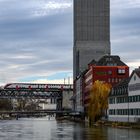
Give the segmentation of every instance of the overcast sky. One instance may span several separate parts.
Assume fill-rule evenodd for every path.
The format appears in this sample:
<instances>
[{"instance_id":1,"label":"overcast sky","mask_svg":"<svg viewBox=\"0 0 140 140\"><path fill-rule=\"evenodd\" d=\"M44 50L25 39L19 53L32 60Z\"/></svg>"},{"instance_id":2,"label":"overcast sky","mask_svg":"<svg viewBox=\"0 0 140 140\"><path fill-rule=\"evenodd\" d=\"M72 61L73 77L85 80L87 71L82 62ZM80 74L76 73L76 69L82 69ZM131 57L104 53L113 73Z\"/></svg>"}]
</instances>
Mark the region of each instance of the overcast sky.
<instances>
[{"instance_id":1,"label":"overcast sky","mask_svg":"<svg viewBox=\"0 0 140 140\"><path fill-rule=\"evenodd\" d=\"M0 84L3 84L11 82L39 82L43 83L64 82L63 78L72 77L73 47L73 9L72 0L23 0L25 1L17 0L0 0L0 67ZM121 59L131 67L131 70L139 66L140 66L140 0L111 0L111 42L112 54L120 55Z\"/></svg>"}]
</instances>

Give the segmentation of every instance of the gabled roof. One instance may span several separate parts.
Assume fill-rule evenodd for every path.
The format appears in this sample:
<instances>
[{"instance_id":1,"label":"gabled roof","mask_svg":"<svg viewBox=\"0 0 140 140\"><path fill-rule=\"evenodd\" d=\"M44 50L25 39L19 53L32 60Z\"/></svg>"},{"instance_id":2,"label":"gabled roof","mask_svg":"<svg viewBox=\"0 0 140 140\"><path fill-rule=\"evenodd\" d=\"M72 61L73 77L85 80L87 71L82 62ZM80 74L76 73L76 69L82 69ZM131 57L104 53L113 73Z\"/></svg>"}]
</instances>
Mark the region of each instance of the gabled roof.
<instances>
[{"instance_id":1,"label":"gabled roof","mask_svg":"<svg viewBox=\"0 0 140 140\"><path fill-rule=\"evenodd\" d=\"M98 63L93 59L89 64L90 66L90 64L95 65Z\"/></svg>"},{"instance_id":2,"label":"gabled roof","mask_svg":"<svg viewBox=\"0 0 140 140\"><path fill-rule=\"evenodd\" d=\"M116 85L112 88L124 87L122 86L128 86L129 80L130 82L130 77L126 78L121 81Z\"/></svg>"},{"instance_id":3,"label":"gabled roof","mask_svg":"<svg viewBox=\"0 0 140 140\"><path fill-rule=\"evenodd\" d=\"M140 67L132 71L131 75L130 76L130 80L135 73L140 79Z\"/></svg>"},{"instance_id":4,"label":"gabled roof","mask_svg":"<svg viewBox=\"0 0 140 140\"><path fill-rule=\"evenodd\" d=\"M115 55L108 55L104 56L99 60L97 65L102 66L104 66L105 64L105 66L110 64L114 64L114 66L128 66L123 62L121 61L119 56Z\"/></svg>"},{"instance_id":5,"label":"gabled roof","mask_svg":"<svg viewBox=\"0 0 140 140\"><path fill-rule=\"evenodd\" d=\"M90 65L103 66L128 66L123 62L121 61L119 56L115 55L107 55L103 56L100 60L99 58L99 61L95 61L94 58L89 64L89 65L92 64Z\"/></svg>"}]
</instances>

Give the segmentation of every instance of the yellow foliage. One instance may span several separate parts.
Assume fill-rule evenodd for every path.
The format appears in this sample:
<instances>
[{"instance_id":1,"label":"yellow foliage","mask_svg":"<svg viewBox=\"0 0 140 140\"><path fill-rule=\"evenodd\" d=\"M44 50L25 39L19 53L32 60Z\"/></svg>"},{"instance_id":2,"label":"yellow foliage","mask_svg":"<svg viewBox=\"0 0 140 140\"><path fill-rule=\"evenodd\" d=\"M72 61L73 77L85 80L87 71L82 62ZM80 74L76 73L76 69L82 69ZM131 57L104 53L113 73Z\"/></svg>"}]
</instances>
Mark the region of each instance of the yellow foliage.
<instances>
[{"instance_id":1,"label":"yellow foliage","mask_svg":"<svg viewBox=\"0 0 140 140\"><path fill-rule=\"evenodd\" d=\"M105 111L108 107L108 99L109 93L111 89L111 85L107 83L102 82L98 80L96 81L95 81L91 89L90 96L90 98L88 110L88 116L90 120L95 121L95 118L99 116L102 116L103 111Z\"/></svg>"}]
</instances>

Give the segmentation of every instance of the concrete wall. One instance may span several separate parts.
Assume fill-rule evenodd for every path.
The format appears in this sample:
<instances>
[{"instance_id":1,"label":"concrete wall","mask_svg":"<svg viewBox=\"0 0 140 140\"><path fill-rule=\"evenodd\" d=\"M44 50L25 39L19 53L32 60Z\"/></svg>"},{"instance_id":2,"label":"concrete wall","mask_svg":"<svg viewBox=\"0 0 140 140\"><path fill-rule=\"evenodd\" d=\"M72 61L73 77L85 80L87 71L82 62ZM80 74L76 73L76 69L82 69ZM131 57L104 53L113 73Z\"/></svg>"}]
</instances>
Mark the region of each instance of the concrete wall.
<instances>
[{"instance_id":1,"label":"concrete wall","mask_svg":"<svg viewBox=\"0 0 140 140\"><path fill-rule=\"evenodd\" d=\"M73 95L73 91L63 91L63 97L62 104L62 108L67 109L72 109L72 101L70 99Z\"/></svg>"},{"instance_id":2,"label":"concrete wall","mask_svg":"<svg viewBox=\"0 0 140 140\"><path fill-rule=\"evenodd\" d=\"M73 68L77 69L78 67L78 70L76 71L78 74L88 68L88 65L93 59L98 60L104 55L109 54L110 52L110 43L106 41L102 42L86 41L78 41L80 42L76 42L75 53L74 51L75 59L74 57L75 61L74 59L75 67Z\"/></svg>"},{"instance_id":3,"label":"concrete wall","mask_svg":"<svg viewBox=\"0 0 140 140\"><path fill-rule=\"evenodd\" d=\"M42 99L39 104L39 106L43 109L56 109L56 101L55 100L57 99L53 98L51 99Z\"/></svg>"}]
</instances>

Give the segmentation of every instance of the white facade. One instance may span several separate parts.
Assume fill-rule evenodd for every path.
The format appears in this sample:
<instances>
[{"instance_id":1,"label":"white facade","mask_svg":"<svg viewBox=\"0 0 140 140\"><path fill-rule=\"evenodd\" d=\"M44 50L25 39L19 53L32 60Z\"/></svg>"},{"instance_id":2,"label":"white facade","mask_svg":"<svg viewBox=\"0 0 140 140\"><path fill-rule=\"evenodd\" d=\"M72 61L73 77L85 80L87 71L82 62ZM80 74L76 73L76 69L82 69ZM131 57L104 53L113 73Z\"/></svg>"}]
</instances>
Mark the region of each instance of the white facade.
<instances>
[{"instance_id":1,"label":"white facade","mask_svg":"<svg viewBox=\"0 0 140 140\"><path fill-rule=\"evenodd\" d=\"M134 73L129 82L129 96L140 95L139 91L140 91L140 90L135 90L137 89L135 87L138 85L140 88L140 77L135 73Z\"/></svg>"},{"instance_id":2,"label":"white facade","mask_svg":"<svg viewBox=\"0 0 140 140\"><path fill-rule=\"evenodd\" d=\"M122 86L124 89L120 89L122 88L118 87L116 95L114 94L115 95L109 97L109 113L108 117L109 121L129 122L140 122L140 68L135 70L134 70L131 75L128 84L127 82L128 87L128 89L127 87L128 92L127 94L122 92L124 91L125 92L126 85L125 84L125 88L123 84ZM114 93L114 89L113 87L112 93ZM121 90L123 90L122 91L118 91Z\"/></svg>"},{"instance_id":3,"label":"white facade","mask_svg":"<svg viewBox=\"0 0 140 140\"><path fill-rule=\"evenodd\" d=\"M128 110L128 103L119 103L121 104L116 103L114 104L109 104L109 110L115 111L115 113L109 114L109 121L125 122L128 122L129 120L129 116L127 115L119 115L117 114L117 110Z\"/></svg>"},{"instance_id":4,"label":"white facade","mask_svg":"<svg viewBox=\"0 0 140 140\"><path fill-rule=\"evenodd\" d=\"M139 75L136 73L138 72L140 74L140 71L140 70L138 71L135 73L133 74L129 82L128 87L129 87L128 89L129 93L128 91L129 95L129 108L130 112L129 116L129 120L133 122L139 122L140 120L140 77L139 77L140 75Z\"/></svg>"},{"instance_id":5,"label":"white facade","mask_svg":"<svg viewBox=\"0 0 140 140\"><path fill-rule=\"evenodd\" d=\"M114 96L109 97L109 110L108 108L109 112L107 113L109 113L108 117L109 116L108 120L109 118L109 121L114 121L123 122L127 122L129 121L128 110L129 105L127 101L128 99L128 95L126 94L127 92L125 89L125 87L121 92L120 90L120 95ZM113 90L112 92L114 92ZM119 92L119 89L118 90Z\"/></svg>"},{"instance_id":6,"label":"white facade","mask_svg":"<svg viewBox=\"0 0 140 140\"><path fill-rule=\"evenodd\" d=\"M76 111L79 112L83 112L84 110L83 103L82 102L83 98L82 89L82 78L81 77L77 79L76 82Z\"/></svg>"}]
</instances>

